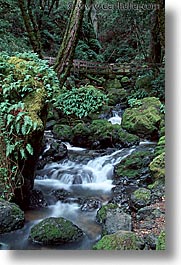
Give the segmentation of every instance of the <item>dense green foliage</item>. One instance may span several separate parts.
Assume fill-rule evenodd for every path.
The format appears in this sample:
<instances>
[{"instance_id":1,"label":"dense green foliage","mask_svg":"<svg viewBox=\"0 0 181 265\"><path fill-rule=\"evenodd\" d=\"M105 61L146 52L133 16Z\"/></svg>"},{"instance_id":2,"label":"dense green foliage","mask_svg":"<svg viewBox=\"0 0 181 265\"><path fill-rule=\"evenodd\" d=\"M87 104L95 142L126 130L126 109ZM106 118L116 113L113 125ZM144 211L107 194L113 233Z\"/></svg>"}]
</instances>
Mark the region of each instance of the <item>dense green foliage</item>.
<instances>
[{"instance_id":1,"label":"dense green foliage","mask_svg":"<svg viewBox=\"0 0 181 265\"><path fill-rule=\"evenodd\" d=\"M89 114L95 112L107 102L107 97L100 91L93 86L88 85L88 86L77 88L73 88L70 90L64 90L59 96L56 101L55 106L58 109L62 110L64 114L68 115L72 115L73 114L78 117L80 118L85 117Z\"/></svg>"},{"instance_id":2,"label":"dense green foliage","mask_svg":"<svg viewBox=\"0 0 181 265\"><path fill-rule=\"evenodd\" d=\"M12 164L12 166L8 172L7 165L1 168L1 175L3 175L5 182L7 182L7 188L12 188L14 186L21 185L21 181L17 180L14 176L21 175L18 165L18 161L21 159L26 159L28 155L33 155L33 149L31 145L28 141L28 135L32 134L36 130L42 128L43 125L38 117L37 117L35 112L38 102L34 97L33 106L31 106L29 99L36 91L37 95L43 97L50 102L53 93L58 87L58 81L53 70L47 66L46 61L41 60L34 54L30 53L16 54L12 57L11 57L5 53L0 53L0 88L1 86L0 95L0 129L1 145L5 144L4 155L8 159L7 164ZM9 179L11 179L11 185Z\"/></svg>"}]
</instances>

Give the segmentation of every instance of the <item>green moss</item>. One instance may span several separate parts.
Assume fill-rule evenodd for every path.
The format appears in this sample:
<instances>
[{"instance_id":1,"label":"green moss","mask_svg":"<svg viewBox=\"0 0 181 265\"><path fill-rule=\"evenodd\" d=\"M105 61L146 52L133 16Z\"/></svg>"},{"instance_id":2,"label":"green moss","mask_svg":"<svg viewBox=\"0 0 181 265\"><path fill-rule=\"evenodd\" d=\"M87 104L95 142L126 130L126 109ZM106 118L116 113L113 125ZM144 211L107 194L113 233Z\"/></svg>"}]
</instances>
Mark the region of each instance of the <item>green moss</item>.
<instances>
[{"instance_id":1,"label":"green moss","mask_svg":"<svg viewBox=\"0 0 181 265\"><path fill-rule=\"evenodd\" d=\"M160 137L160 138L157 145L155 149L155 155L157 156L161 154L165 151L165 136L164 136Z\"/></svg>"},{"instance_id":2,"label":"green moss","mask_svg":"<svg viewBox=\"0 0 181 265\"><path fill-rule=\"evenodd\" d=\"M133 193L136 199L139 200L149 200L151 195L151 193L148 189L142 188L138 188L140 189L135 190Z\"/></svg>"},{"instance_id":3,"label":"green moss","mask_svg":"<svg viewBox=\"0 0 181 265\"><path fill-rule=\"evenodd\" d=\"M116 166L115 171L117 177L121 177L126 176L129 178L139 178L142 173L143 170L144 172L144 168L148 166L152 159L153 159L154 155L152 152L146 151L137 151L139 152L134 152L130 155L124 159Z\"/></svg>"},{"instance_id":4,"label":"green moss","mask_svg":"<svg viewBox=\"0 0 181 265\"><path fill-rule=\"evenodd\" d=\"M165 152L162 153L153 159L154 160L150 163L149 167L151 172L155 179L155 180L165 178Z\"/></svg>"},{"instance_id":5,"label":"green moss","mask_svg":"<svg viewBox=\"0 0 181 265\"><path fill-rule=\"evenodd\" d=\"M159 236L158 239L156 246L156 250L166 250L166 235L165 231L162 231Z\"/></svg>"},{"instance_id":6,"label":"green moss","mask_svg":"<svg viewBox=\"0 0 181 265\"><path fill-rule=\"evenodd\" d=\"M121 82L123 83L127 82L126 83L130 81L131 80L127 77L125 75L123 78L122 76Z\"/></svg>"},{"instance_id":7,"label":"green moss","mask_svg":"<svg viewBox=\"0 0 181 265\"><path fill-rule=\"evenodd\" d=\"M41 111L44 105L45 105L45 101L47 96L46 90L42 87L43 88L40 88L26 96L24 100L25 110L28 111L28 114L32 121L37 123L38 125L38 129L42 130L44 127L44 125L42 119L40 118L41 116Z\"/></svg>"},{"instance_id":8,"label":"green moss","mask_svg":"<svg viewBox=\"0 0 181 265\"><path fill-rule=\"evenodd\" d=\"M32 241L44 244L57 244L75 241L76 240L83 236L83 232L75 225L71 222L70 221L63 218L57 218L51 217L42 221L36 225L32 228L30 234L30 238Z\"/></svg>"},{"instance_id":9,"label":"green moss","mask_svg":"<svg viewBox=\"0 0 181 265\"><path fill-rule=\"evenodd\" d=\"M71 142L72 140L73 135L71 126L67 125L56 124L53 128L53 132L56 136L57 137L63 141L67 141Z\"/></svg>"},{"instance_id":10,"label":"green moss","mask_svg":"<svg viewBox=\"0 0 181 265\"><path fill-rule=\"evenodd\" d=\"M108 95L109 102L108 100L108 105L113 106L114 106L119 103L126 103L127 101L128 92L123 88L120 89L112 88L110 90L109 88Z\"/></svg>"},{"instance_id":11,"label":"green moss","mask_svg":"<svg viewBox=\"0 0 181 265\"><path fill-rule=\"evenodd\" d=\"M131 108L126 109L123 115L122 123L122 127L128 131L132 133L134 133L141 136L151 136L158 132L159 130L159 126L161 119L160 107L161 103L157 98L152 97L148 98L145 98L139 101L141 103L139 107Z\"/></svg>"},{"instance_id":12,"label":"green moss","mask_svg":"<svg viewBox=\"0 0 181 265\"><path fill-rule=\"evenodd\" d=\"M103 223L104 223L105 220L107 215L107 211L110 209L114 209L118 208L118 205L116 204L110 203L108 204L103 206L98 210L97 215L96 217L98 222Z\"/></svg>"},{"instance_id":13,"label":"green moss","mask_svg":"<svg viewBox=\"0 0 181 265\"><path fill-rule=\"evenodd\" d=\"M120 231L116 233L111 235L107 235L102 238L98 243L93 246L93 250L138 250L144 247L144 243L142 239L141 239L132 232L124 231Z\"/></svg>"}]
</instances>

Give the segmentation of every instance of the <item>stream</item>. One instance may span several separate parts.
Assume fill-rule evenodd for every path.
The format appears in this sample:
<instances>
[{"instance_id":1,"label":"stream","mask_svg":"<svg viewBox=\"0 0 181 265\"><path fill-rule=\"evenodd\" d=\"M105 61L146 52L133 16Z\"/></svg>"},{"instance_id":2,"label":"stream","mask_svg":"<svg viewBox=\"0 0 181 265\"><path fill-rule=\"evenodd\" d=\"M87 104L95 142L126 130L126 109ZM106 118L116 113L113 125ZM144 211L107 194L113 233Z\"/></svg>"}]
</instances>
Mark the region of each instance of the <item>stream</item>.
<instances>
[{"instance_id":1,"label":"stream","mask_svg":"<svg viewBox=\"0 0 181 265\"><path fill-rule=\"evenodd\" d=\"M123 159L142 146L150 144L149 142L140 142L139 146L129 148L125 148L118 150L110 148L106 150L88 150L83 148L71 146L69 143L63 143L67 146L68 152L67 158L57 162L53 162L45 165L44 169L37 170L34 188L42 192L47 203L46 207L39 209L25 211L25 224L23 228L13 232L1 235L1 242L9 249L38 249L60 249L64 250L68 249L77 250L86 250L91 249L92 245L101 238L101 227L96 221L96 215L99 208L107 203L111 198L113 185L112 183L114 171L114 167ZM34 244L28 239L31 227L47 217L63 217L71 221L82 229L84 236L82 240L78 242L54 246L43 246L38 244ZM120 124L121 120L119 116L115 115L112 119L113 124L116 122ZM47 131L44 137L49 138L53 137L50 131ZM49 147L47 144L46 152Z\"/></svg>"}]
</instances>

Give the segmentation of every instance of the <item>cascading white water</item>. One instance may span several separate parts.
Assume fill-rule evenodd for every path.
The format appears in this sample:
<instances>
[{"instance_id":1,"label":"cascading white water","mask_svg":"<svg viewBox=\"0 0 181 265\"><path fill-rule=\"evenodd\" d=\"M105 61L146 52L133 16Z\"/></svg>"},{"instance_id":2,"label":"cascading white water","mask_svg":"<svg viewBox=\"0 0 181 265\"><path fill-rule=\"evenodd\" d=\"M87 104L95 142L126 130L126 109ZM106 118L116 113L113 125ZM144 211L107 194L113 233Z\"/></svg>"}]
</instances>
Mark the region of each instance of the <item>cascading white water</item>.
<instances>
[{"instance_id":1,"label":"cascading white water","mask_svg":"<svg viewBox=\"0 0 181 265\"><path fill-rule=\"evenodd\" d=\"M109 118L108 121L112 123L110 124L114 124L112 125L117 124L121 125L122 119L116 112L113 117Z\"/></svg>"},{"instance_id":2,"label":"cascading white water","mask_svg":"<svg viewBox=\"0 0 181 265\"><path fill-rule=\"evenodd\" d=\"M86 163L78 163L73 161L67 160L61 163L52 163L45 166L44 169L39 171L35 183L39 185L52 186L57 189L63 188L69 190L72 185L80 185L83 187L88 187L92 189L100 189L104 190L106 189L111 190L112 186L112 178L114 170L114 166L120 162L124 158L133 152L134 148L130 149L124 149L116 151L109 155L105 155L101 157L97 157L93 159ZM77 151L81 151L78 148ZM74 147L74 152L76 149Z\"/></svg>"}]
</instances>

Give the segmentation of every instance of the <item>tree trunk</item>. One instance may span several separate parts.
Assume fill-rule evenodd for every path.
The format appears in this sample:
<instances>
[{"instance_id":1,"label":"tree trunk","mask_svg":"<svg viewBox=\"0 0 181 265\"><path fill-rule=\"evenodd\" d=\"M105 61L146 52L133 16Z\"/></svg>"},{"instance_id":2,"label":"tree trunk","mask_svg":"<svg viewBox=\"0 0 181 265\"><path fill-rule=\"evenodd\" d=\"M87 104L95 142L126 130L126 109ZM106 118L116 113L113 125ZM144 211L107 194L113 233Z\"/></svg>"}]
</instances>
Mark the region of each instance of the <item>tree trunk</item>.
<instances>
[{"instance_id":1,"label":"tree trunk","mask_svg":"<svg viewBox=\"0 0 181 265\"><path fill-rule=\"evenodd\" d=\"M22 0L18 0L18 2L22 15L23 20L25 25L26 31L27 31L31 46L32 46L34 52L38 54L40 58L43 58L41 48L40 35L39 30L32 13L30 5L30 1Z\"/></svg>"},{"instance_id":2,"label":"tree trunk","mask_svg":"<svg viewBox=\"0 0 181 265\"><path fill-rule=\"evenodd\" d=\"M74 2L72 6L72 10L70 15L69 22L66 29L60 49L57 57L55 63L54 68L58 75L60 82L60 87L62 87L68 75L69 75L72 64L74 54L75 50L78 40L78 34L81 27L85 8L86 0L74 0Z\"/></svg>"},{"instance_id":3,"label":"tree trunk","mask_svg":"<svg viewBox=\"0 0 181 265\"><path fill-rule=\"evenodd\" d=\"M164 46L164 12L165 14L164 7L164 1L162 0L157 0L158 5L159 3L159 7L158 9L154 11L151 22L153 26L151 30L151 42L150 61L153 63L161 63L163 58Z\"/></svg>"}]
</instances>

